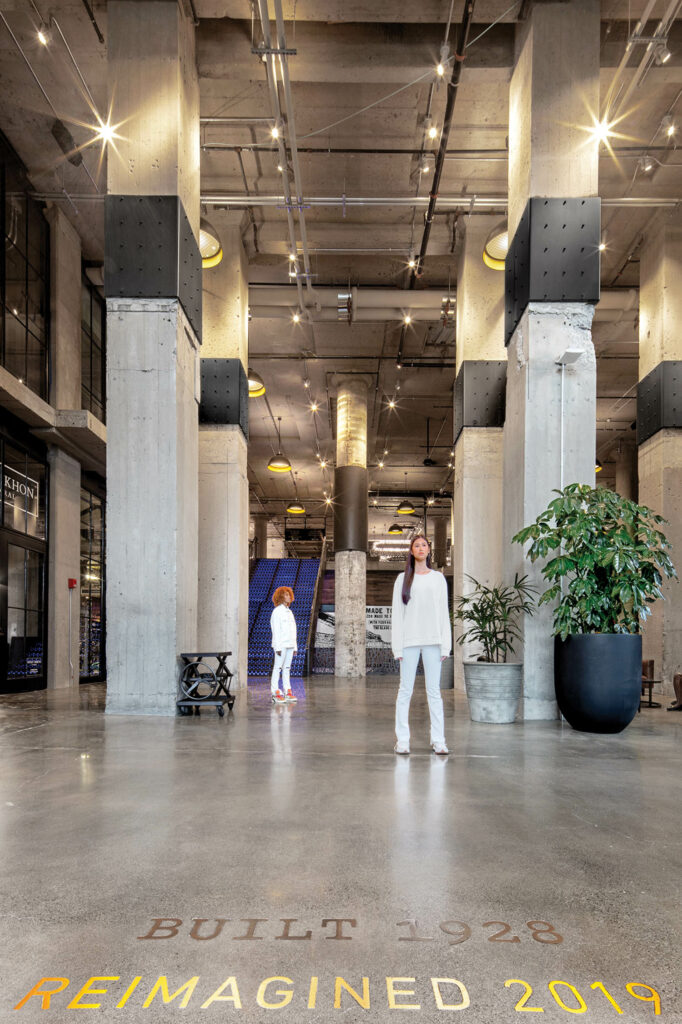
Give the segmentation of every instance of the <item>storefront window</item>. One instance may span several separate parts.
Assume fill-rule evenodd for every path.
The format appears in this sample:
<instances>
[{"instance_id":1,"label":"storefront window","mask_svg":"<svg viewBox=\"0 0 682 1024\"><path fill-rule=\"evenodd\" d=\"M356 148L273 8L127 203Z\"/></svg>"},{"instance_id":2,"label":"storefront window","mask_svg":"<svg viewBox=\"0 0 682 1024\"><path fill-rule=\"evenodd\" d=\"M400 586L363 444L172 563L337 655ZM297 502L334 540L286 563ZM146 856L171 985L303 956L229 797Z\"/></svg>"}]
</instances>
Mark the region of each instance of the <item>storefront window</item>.
<instances>
[{"instance_id":1,"label":"storefront window","mask_svg":"<svg viewBox=\"0 0 682 1024\"><path fill-rule=\"evenodd\" d=\"M104 302L97 290L87 279L82 280L81 351L82 406L90 411L103 422L105 421L105 387Z\"/></svg>"},{"instance_id":2,"label":"storefront window","mask_svg":"<svg viewBox=\"0 0 682 1024\"><path fill-rule=\"evenodd\" d=\"M103 615L104 571L104 500L84 488L81 492L81 589L80 612L80 676L81 680L102 678L104 674Z\"/></svg>"},{"instance_id":3,"label":"storefront window","mask_svg":"<svg viewBox=\"0 0 682 1024\"><path fill-rule=\"evenodd\" d=\"M4 240L3 257L0 261L0 363L21 382L43 398L47 399L49 285L48 281L49 251L48 243L49 231L41 204L27 197L28 181L23 167L4 137L0 133L0 188L3 202L0 206L1 232Z\"/></svg>"},{"instance_id":4,"label":"storefront window","mask_svg":"<svg viewBox=\"0 0 682 1024\"><path fill-rule=\"evenodd\" d=\"M8 562L7 577L8 582L7 627L7 683L14 679L22 679L43 675L43 636L44 554L20 547L10 543L7 547Z\"/></svg>"}]
</instances>

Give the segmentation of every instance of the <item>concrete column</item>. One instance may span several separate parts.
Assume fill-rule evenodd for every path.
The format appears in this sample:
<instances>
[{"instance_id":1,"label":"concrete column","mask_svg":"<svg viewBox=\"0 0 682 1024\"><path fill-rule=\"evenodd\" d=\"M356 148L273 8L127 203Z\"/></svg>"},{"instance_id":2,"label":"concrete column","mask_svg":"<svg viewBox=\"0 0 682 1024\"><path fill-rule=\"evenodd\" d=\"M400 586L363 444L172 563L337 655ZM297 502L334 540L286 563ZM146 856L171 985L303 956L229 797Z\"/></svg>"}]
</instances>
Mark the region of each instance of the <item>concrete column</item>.
<instances>
[{"instance_id":1,"label":"concrete column","mask_svg":"<svg viewBox=\"0 0 682 1024\"><path fill-rule=\"evenodd\" d=\"M192 273L198 277L199 177L199 97L193 26L178 3L167 0L112 1L108 7L108 77L112 124L123 125L107 163L108 193L133 200L107 200L107 248L106 267L108 352L107 364L108 434L107 467L107 712L174 715L180 651L196 649L198 545L198 353L200 318L191 290ZM156 285L157 261L146 260L138 242L131 244L138 218L119 213L139 208L141 217L155 217L177 249L159 255L169 273ZM168 275L178 274L169 294ZM128 263L122 267L120 253L125 251ZM136 276L127 293L128 274ZM185 241L185 217L191 229Z\"/></svg>"},{"instance_id":2,"label":"concrete column","mask_svg":"<svg viewBox=\"0 0 682 1024\"><path fill-rule=\"evenodd\" d=\"M256 544L256 558L268 558L267 552L268 548L267 540L268 528L268 516L264 513L257 513L253 515L254 529L254 537Z\"/></svg>"},{"instance_id":3,"label":"concrete column","mask_svg":"<svg viewBox=\"0 0 682 1024\"><path fill-rule=\"evenodd\" d=\"M504 273L489 269L482 260L485 242L492 229L501 222L499 216L478 215L462 219L461 226L465 233L458 270L457 335L457 381L455 391L455 419L457 434L455 441L453 509L454 523L452 543L453 595L454 599L470 590L469 576L489 585L502 581L502 482L504 375L506 356L504 344ZM463 660L474 655L474 648L468 644L455 659L455 687L464 690ZM456 624L455 632L458 636L462 628Z\"/></svg>"},{"instance_id":4,"label":"concrete column","mask_svg":"<svg viewBox=\"0 0 682 1024\"><path fill-rule=\"evenodd\" d=\"M504 439L504 573L506 580L525 574L542 591L541 563L529 564L520 546L511 544L512 535L534 519L550 500L552 489L571 482L594 483L596 395L596 364L591 336L593 306L577 302L529 302L509 344ZM509 228L512 239L529 197L569 198L596 196L598 183L598 146L585 132L599 108L599 0L575 0L571 4L551 3L534 6L520 43L510 88ZM551 719L557 717L553 678L552 608L545 605L524 625L524 718ZM564 398L561 402L562 372L557 362L569 348L583 353L563 374Z\"/></svg>"},{"instance_id":5,"label":"concrete column","mask_svg":"<svg viewBox=\"0 0 682 1024\"><path fill-rule=\"evenodd\" d=\"M50 227L50 301L52 363L51 372L50 402L53 407L63 410L76 410L82 408L81 387L81 304L82 288L81 245L79 236L61 209L53 206L47 210L46 216Z\"/></svg>"},{"instance_id":6,"label":"concrete column","mask_svg":"<svg viewBox=\"0 0 682 1024\"><path fill-rule=\"evenodd\" d=\"M340 375L337 379L337 444L334 495L335 499L335 674L342 678L365 676L366 667L366 560L367 538L367 378L356 375Z\"/></svg>"},{"instance_id":7,"label":"concrete column","mask_svg":"<svg viewBox=\"0 0 682 1024\"><path fill-rule=\"evenodd\" d=\"M239 424L202 424L199 430L199 595L198 640L200 649L224 649L233 652L228 662L235 675L233 689L246 686L248 653L248 548L249 508L247 462L247 441ZM239 221L232 215L212 216L211 222L219 234L224 254L220 264L203 272L203 330L202 359L239 359L246 372L248 361L248 268L240 234Z\"/></svg>"},{"instance_id":8,"label":"concrete column","mask_svg":"<svg viewBox=\"0 0 682 1024\"><path fill-rule=\"evenodd\" d=\"M682 419L680 415L680 371L682 367L682 342L679 326L682 321L682 290L680 286L680 273L682 269L682 217L678 210L659 218L648 232L640 257L640 292L638 438L639 501L664 517L669 522L663 528L672 545L672 556L678 572L682 574L682 518L679 511L682 500ZM643 629L643 657L655 659L655 677L663 680L663 693L671 693L674 673L682 671L682 587L673 581L666 581L663 586L665 601L657 600Z\"/></svg>"},{"instance_id":9,"label":"concrete column","mask_svg":"<svg viewBox=\"0 0 682 1024\"><path fill-rule=\"evenodd\" d=\"M638 451L635 445L620 442L615 454L616 465L615 470L615 491L623 497L637 501L638 497Z\"/></svg>"},{"instance_id":10,"label":"concrete column","mask_svg":"<svg viewBox=\"0 0 682 1024\"><path fill-rule=\"evenodd\" d=\"M81 467L77 461L58 448L49 445L48 452L49 478L49 538L48 573L49 585L47 651L47 688L60 688L79 685L80 573L80 491ZM69 578L77 580L77 586L70 592L68 586ZM69 606L71 602L71 630L69 636Z\"/></svg>"},{"instance_id":11,"label":"concrete column","mask_svg":"<svg viewBox=\"0 0 682 1024\"><path fill-rule=\"evenodd\" d=\"M433 520L433 550L434 560L439 569L445 566L447 551L447 529L448 523L446 517L435 517Z\"/></svg>"}]
</instances>

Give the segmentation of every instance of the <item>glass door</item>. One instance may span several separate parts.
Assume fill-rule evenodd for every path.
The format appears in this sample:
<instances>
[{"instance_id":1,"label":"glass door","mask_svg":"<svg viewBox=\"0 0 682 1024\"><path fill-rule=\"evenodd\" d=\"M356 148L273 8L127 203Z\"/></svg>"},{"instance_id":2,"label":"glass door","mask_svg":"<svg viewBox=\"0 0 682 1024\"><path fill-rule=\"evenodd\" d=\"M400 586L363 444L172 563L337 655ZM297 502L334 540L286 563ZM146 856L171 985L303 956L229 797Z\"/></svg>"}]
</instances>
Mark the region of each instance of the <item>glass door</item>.
<instances>
[{"instance_id":1,"label":"glass door","mask_svg":"<svg viewBox=\"0 0 682 1024\"><path fill-rule=\"evenodd\" d=\"M44 554L30 548L7 542L6 547L6 600L0 606L0 670L4 670L0 676L0 688L5 692L13 692L43 688L45 684L44 669L44 578L45 558Z\"/></svg>"}]
</instances>

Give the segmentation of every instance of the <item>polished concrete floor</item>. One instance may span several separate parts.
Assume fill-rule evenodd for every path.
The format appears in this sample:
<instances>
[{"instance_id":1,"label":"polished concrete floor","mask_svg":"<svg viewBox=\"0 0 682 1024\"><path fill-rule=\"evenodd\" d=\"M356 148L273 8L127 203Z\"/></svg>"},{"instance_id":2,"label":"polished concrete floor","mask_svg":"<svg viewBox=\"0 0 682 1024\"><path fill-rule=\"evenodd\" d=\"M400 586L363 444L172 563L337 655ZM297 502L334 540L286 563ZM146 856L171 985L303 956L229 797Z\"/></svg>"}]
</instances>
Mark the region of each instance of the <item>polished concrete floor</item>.
<instances>
[{"instance_id":1,"label":"polished concrete floor","mask_svg":"<svg viewBox=\"0 0 682 1024\"><path fill-rule=\"evenodd\" d=\"M526 1011L547 1022L569 1021L577 1013L590 1022L653 1021L659 993L664 1024L682 1021L680 881L682 877L682 714L645 709L620 736L588 736L556 723L498 726L472 725L462 696L445 694L448 759L429 754L423 684L412 705L412 756L398 759L392 752L395 680L377 678L353 684L320 677L298 691L299 704L273 708L264 681L239 694L233 714L221 719L213 712L177 719L104 716L102 686L83 686L77 692L0 697L0 793L2 909L0 1020L81 1020L83 1007L106 1021L149 1022L174 1018L304 1021L439 1020L458 1013L471 1024L513 1020Z\"/></svg>"}]
</instances>

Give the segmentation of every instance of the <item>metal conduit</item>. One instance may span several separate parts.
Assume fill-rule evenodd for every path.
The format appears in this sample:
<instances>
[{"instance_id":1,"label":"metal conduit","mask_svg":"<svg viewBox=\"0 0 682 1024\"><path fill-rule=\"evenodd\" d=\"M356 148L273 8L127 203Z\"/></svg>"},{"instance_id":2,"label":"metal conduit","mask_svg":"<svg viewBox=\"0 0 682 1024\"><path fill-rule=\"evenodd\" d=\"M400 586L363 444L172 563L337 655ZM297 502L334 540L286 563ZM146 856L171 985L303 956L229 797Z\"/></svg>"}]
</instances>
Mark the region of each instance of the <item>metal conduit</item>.
<instances>
[{"instance_id":1,"label":"metal conduit","mask_svg":"<svg viewBox=\"0 0 682 1024\"><path fill-rule=\"evenodd\" d=\"M304 200L306 206L334 207L339 206L372 206L425 207L429 197L402 196L388 197L357 197L339 196L335 197L311 197ZM240 208L267 206L286 207L287 203L286 197L238 194L205 193L201 195L201 204L209 206L220 206ZM475 212L490 209L505 209L508 204L507 196L473 196L439 196L439 206L449 211L459 209ZM665 208L676 207L682 204L682 197L625 197L601 198L602 207L617 208ZM30 196L35 199L45 201L65 201L65 195L60 192L31 191ZM92 193L70 193L70 199L76 202L103 201L105 195Z\"/></svg>"},{"instance_id":2,"label":"metal conduit","mask_svg":"<svg viewBox=\"0 0 682 1024\"><path fill-rule=\"evenodd\" d=\"M284 203L286 211L288 227L292 253L296 251L296 236L292 210L292 201L287 172L287 157L281 128L277 139L280 161L282 168L282 179L284 191ZM282 115L277 87L275 59L273 53L268 53L266 63L266 74L270 96L271 104L277 126L282 125ZM258 0L259 11L263 34L263 38L266 49L272 49L271 44L267 0ZM297 274L296 282L300 307L304 306L303 290ZM275 205L283 205L281 202Z\"/></svg>"},{"instance_id":3,"label":"metal conduit","mask_svg":"<svg viewBox=\"0 0 682 1024\"><path fill-rule=\"evenodd\" d=\"M285 103L287 115L287 129L295 189L297 198L299 227L308 296L312 296L311 272L304 210L302 181L298 157L293 98L292 98L287 58L284 52L286 48L286 39L281 0L274 0L278 40L278 46L280 50L280 71L284 89Z\"/></svg>"}]
</instances>

